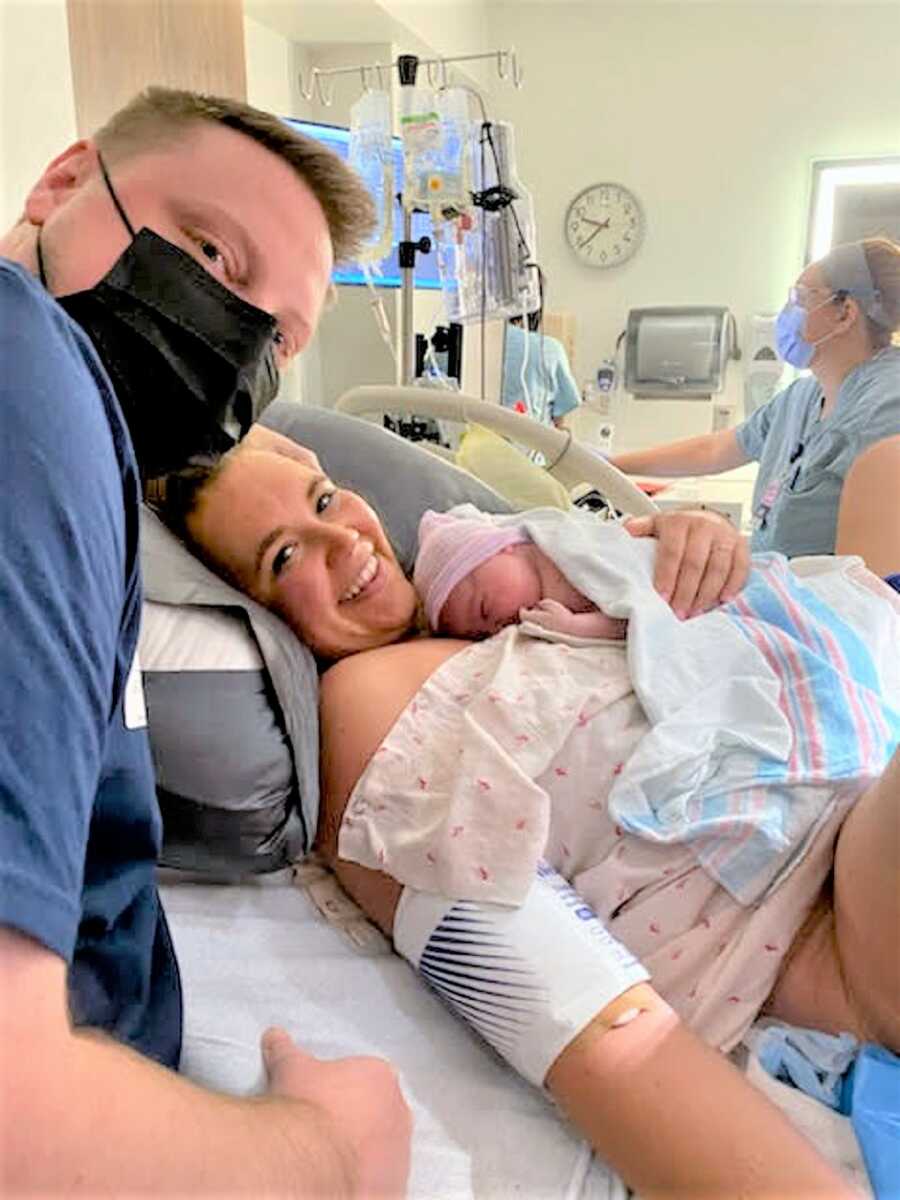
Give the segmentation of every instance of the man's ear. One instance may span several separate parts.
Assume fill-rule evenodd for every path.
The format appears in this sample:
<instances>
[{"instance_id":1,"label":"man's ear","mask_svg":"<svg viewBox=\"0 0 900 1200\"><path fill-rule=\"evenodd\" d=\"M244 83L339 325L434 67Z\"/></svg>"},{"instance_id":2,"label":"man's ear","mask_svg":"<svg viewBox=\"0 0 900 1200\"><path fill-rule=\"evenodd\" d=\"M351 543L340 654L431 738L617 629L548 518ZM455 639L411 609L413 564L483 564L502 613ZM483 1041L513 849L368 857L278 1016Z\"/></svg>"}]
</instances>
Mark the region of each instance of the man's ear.
<instances>
[{"instance_id":1,"label":"man's ear","mask_svg":"<svg viewBox=\"0 0 900 1200\"><path fill-rule=\"evenodd\" d=\"M26 198L25 213L27 220L33 225L42 225L54 210L60 207L92 176L97 164L97 152L95 144L89 139L82 139L71 146L50 163Z\"/></svg>"}]
</instances>

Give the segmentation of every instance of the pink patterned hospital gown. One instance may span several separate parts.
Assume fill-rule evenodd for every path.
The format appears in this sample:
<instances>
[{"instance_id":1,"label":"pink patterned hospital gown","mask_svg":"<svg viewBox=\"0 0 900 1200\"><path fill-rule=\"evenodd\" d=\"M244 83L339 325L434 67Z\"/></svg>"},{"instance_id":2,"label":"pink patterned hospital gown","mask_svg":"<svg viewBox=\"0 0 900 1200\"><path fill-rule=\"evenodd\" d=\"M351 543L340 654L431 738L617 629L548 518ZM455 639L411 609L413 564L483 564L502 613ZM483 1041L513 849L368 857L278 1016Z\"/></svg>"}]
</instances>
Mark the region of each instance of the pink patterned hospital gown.
<instances>
[{"instance_id":1,"label":"pink patterned hospital gown","mask_svg":"<svg viewBox=\"0 0 900 1200\"><path fill-rule=\"evenodd\" d=\"M688 845L652 843L621 830L608 814L610 787L649 725L631 687L623 646L610 644L576 647L545 642L512 627L449 658L427 681L404 710L360 778L348 804L340 836L340 856L386 871L405 884L455 897L518 903L530 886L537 860L543 856L573 884L611 929L649 969L655 987L704 1039L727 1052L738 1042L770 994L782 959L814 902L831 867L835 835L858 787L822 789L822 817L804 851L777 887L752 906L742 906L705 871Z\"/></svg>"}]
</instances>

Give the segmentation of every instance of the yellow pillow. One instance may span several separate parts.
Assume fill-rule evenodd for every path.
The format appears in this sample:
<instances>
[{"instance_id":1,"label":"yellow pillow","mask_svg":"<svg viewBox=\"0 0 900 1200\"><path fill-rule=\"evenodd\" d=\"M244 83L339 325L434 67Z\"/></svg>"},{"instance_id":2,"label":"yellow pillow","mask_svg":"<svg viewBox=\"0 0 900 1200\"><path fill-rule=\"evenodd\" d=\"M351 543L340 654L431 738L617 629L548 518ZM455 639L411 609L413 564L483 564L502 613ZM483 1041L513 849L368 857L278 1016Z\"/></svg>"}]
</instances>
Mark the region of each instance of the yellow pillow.
<instances>
[{"instance_id":1,"label":"yellow pillow","mask_svg":"<svg viewBox=\"0 0 900 1200\"><path fill-rule=\"evenodd\" d=\"M544 469L536 465L519 449L500 435L479 425L470 425L462 438L456 456L456 463L493 488L517 508L521 510L537 507L571 508L572 503L566 489Z\"/></svg>"}]
</instances>

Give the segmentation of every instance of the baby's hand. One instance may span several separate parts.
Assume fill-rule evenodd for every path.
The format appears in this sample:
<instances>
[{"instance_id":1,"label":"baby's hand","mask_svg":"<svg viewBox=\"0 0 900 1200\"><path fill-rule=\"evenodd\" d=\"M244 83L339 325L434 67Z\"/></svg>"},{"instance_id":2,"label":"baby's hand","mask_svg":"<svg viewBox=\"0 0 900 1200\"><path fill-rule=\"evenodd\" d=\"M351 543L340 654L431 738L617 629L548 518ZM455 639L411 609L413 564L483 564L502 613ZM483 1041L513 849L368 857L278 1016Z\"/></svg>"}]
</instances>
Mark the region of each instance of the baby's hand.
<instances>
[{"instance_id":1,"label":"baby's hand","mask_svg":"<svg viewBox=\"0 0 900 1200\"><path fill-rule=\"evenodd\" d=\"M552 631L587 638L600 638L610 640L622 640L626 637L627 621L611 618L597 610L575 613L557 601L550 599L543 599L533 608L524 608L519 611L520 620L531 622Z\"/></svg>"},{"instance_id":2,"label":"baby's hand","mask_svg":"<svg viewBox=\"0 0 900 1200\"><path fill-rule=\"evenodd\" d=\"M520 620L527 620L547 628L561 629L561 623L577 615L557 601L552 599L541 599L534 608L520 608L519 613Z\"/></svg>"}]
</instances>

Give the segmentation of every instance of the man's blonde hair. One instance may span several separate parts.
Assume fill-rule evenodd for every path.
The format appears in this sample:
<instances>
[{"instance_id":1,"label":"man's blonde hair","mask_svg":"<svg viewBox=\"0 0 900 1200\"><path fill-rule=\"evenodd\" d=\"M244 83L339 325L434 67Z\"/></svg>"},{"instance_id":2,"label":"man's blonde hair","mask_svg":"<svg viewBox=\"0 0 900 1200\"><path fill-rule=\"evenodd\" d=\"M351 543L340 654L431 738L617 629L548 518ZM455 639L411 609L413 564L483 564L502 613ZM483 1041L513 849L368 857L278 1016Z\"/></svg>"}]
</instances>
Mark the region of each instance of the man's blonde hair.
<instances>
[{"instance_id":1,"label":"man's blonde hair","mask_svg":"<svg viewBox=\"0 0 900 1200\"><path fill-rule=\"evenodd\" d=\"M151 85L116 113L93 136L98 147L110 164L152 148L177 142L191 127L203 122L218 124L246 135L289 164L311 190L325 214L337 263L352 258L375 225L375 209L370 195L358 175L335 154L315 140L298 133L274 115L235 100Z\"/></svg>"}]
</instances>

